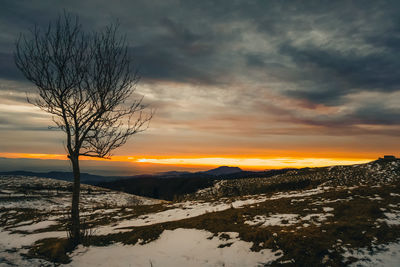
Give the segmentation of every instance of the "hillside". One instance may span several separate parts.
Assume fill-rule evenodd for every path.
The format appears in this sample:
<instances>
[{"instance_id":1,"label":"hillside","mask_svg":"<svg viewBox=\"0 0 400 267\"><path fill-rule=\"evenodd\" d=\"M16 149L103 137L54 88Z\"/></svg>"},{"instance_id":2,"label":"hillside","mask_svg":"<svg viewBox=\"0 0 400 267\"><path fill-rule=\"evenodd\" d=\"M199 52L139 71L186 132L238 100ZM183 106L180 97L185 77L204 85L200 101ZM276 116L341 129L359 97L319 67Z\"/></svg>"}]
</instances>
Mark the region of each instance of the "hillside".
<instances>
[{"instance_id":1,"label":"hillside","mask_svg":"<svg viewBox=\"0 0 400 267\"><path fill-rule=\"evenodd\" d=\"M293 169L272 170L260 172L242 171L236 172L237 168L229 169L222 168L224 174L209 174L211 173L220 172L221 169L217 168L206 172L186 173L172 174L168 173L163 175L143 177L126 178L119 180L108 182L102 182L95 184L101 187L147 197L168 200L183 199L186 195L195 193L199 190L213 186L215 182L223 180L234 180L243 179L247 180L250 178L257 177L262 179L285 173ZM234 170L234 174L230 172Z\"/></svg>"},{"instance_id":2,"label":"hillside","mask_svg":"<svg viewBox=\"0 0 400 267\"><path fill-rule=\"evenodd\" d=\"M250 194L254 194L278 191L283 190L291 190L307 188L312 188L318 186L351 186L370 185L374 186L394 182L400 181L400 159L386 160L380 159L369 163L356 165L324 167L318 168L306 168L295 170L290 170L284 173L275 175L266 179L263 177L243 179L224 179L214 182L213 186L200 190L193 194L189 194L185 197L194 199L207 197L236 196Z\"/></svg>"},{"instance_id":3,"label":"hillside","mask_svg":"<svg viewBox=\"0 0 400 267\"><path fill-rule=\"evenodd\" d=\"M210 186L186 195L186 201L163 202L90 186L84 186L82 200L83 205L81 213L89 234L84 244L70 254L66 250L66 234L64 230L69 206L69 183L48 179L0 176L0 266L50 266L54 262L68 266L284 266L400 266L400 160L386 161L377 161L360 165L293 170L267 178L230 179L214 180Z\"/></svg>"}]
</instances>

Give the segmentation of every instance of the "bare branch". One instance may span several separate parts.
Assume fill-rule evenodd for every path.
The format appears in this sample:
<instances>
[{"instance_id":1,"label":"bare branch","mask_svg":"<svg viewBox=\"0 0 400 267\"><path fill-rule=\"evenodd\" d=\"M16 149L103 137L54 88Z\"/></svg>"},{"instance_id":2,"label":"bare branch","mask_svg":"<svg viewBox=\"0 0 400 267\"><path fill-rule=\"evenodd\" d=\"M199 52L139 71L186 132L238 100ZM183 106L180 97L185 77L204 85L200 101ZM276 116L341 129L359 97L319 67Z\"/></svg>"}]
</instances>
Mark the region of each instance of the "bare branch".
<instances>
[{"instance_id":1,"label":"bare branch","mask_svg":"<svg viewBox=\"0 0 400 267\"><path fill-rule=\"evenodd\" d=\"M37 88L38 97L29 97L28 102L53 115L53 121L56 126L66 133L67 140L66 145L69 155L81 155L105 158L110 156L112 151L126 143L127 139L131 136L146 129L154 114L152 110L145 114L146 107L142 104L143 98L131 98L139 80L136 70L132 68L131 60L128 54L126 36L118 36L118 25L111 25L98 32L84 33L77 17L64 13L58 20L51 24L43 31L36 27L32 28L30 36L21 35L16 42L15 62L26 78L35 84Z\"/></svg>"}]
</instances>

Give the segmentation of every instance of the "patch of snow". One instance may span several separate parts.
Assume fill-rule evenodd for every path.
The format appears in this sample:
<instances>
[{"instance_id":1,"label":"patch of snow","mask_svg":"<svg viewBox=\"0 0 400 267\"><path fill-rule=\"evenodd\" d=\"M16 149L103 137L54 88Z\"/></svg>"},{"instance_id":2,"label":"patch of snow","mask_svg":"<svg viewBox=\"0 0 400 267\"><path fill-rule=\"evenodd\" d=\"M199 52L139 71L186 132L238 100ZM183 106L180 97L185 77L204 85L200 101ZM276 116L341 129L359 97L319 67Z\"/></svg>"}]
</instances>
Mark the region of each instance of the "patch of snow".
<instances>
[{"instance_id":1,"label":"patch of snow","mask_svg":"<svg viewBox=\"0 0 400 267\"><path fill-rule=\"evenodd\" d=\"M358 260L349 266L369 266L396 267L400 266L400 243L390 243L390 244L378 246L377 248L374 248L372 252L365 248L354 250L345 249L344 257L346 259L350 257L354 257Z\"/></svg>"},{"instance_id":2,"label":"patch of snow","mask_svg":"<svg viewBox=\"0 0 400 267\"><path fill-rule=\"evenodd\" d=\"M28 225L20 226L13 229L15 230L28 231L30 232L41 229L47 228L50 226L57 224L57 222L52 220L45 220L47 221L43 221L36 223Z\"/></svg>"},{"instance_id":3,"label":"patch of snow","mask_svg":"<svg viewBox=\"0 0 400 267\"><path fill-rule=\"evenodd\" d=\"M256 215L252 220L248 220L243 223L250 225L258 225L263 227L270 226L290 226L294 224L301 223L303 227L308 227L312 223L319 226L321 222L325 221L328 217L335 216L330 213L315 213L313 214L309 214L303 217L297 214L274 214L269 216L261 215Z\"/></svg>"},{"instance_id":4,"label":"patch of snow","mask_svg":"<svg viewBox=\"0 0 400 267\"><path fill-rule=\"evenodd\" d=\"M330 207L323 207L323 211L325 212L329 212L334 210L334 208Z\"/></svg>"},{"instance_id":5,"label":"patch of snow","mask_svg":"<svg viewBox=\"0 0 400 267\"><path fill-rule=\"evenodd\" d=\"M281 251L273 252L268 249L264 249L258 252L253 252L249 249L253 244L237 239L229 240L229 243L233 242L230 246L218 247L227 242L215 237L208 239L213 234L204 230L188 229L176 229L172 231L168 230L163 232L157 240L143 245L137 244L133 246L129 245L116 244L106 247L79 247L72 255L72 262L65 266L134 266L138 267L159 266L171 267L180 266L257 266L267 264L279 258L283 255Z\"/></svg>"},{"instance_id":6,"label":"patch of snow","mask_svg":"<svg viewBox=\"0 0 400 267\"><path fill-rule=\"evenodd\" d=\"M118 228L143 226L185 219L199 216L211 212L217 212L226 210L230 208L240 208L244 206L266 201L268 197L252 196L255 197L242 200L237 200L230 203L212 202L203 202L189 201L181 203L177 203L169 206L174 208L159 212L142 215L136 218L122 221L112 226L101 226L96 229L96 235L101 235L124 231Z\"/></svg>"},{"instance_id":7,"label":"patch of snow","mask_svg":"<svg viewBox=\"0 0 400 267\"><path fill-rule=\"evenodd\" d=\"M291 199L291 202L303 202L306 200L304 199Z\"/></svg>"},{"instance_id":8,"label":"patch of snow","mask_svg":"<svg viewBox=\"0 0 400 267\"><path fill-rule=\"evenodd\" d=\"M66 237L66 234L62 232L50 232L38 234L29 235L13 234L7 231L0 230L0 266L4 267L9 266L52 266L53 264L41 259L32 259L24 257L22 254L26 254L29 250L24 246L29 246L38 240L43 238L54 237Z\"/></svg>"},{"instance_id":9,"label":"patch of snow","mask_svg":"<svg viewBox=\"0 0 400 267\"><path fill-rule=\"evenodd\" d=\"M0 208L12 209L23 208L28 208L45 211L65 210L69 208L72 195L70 191L71 182L64 181L47 178L30 177L22 176L0 176L0 188L2 188L2 192L7 192L7 194L0 195ZM116 207L136 205L151 205L165 202L165 201L138 196L133 195L84 184L81 184L81 196L80 203L82 208L87 208L95 206L111 206ZM37 189L39 188L47 188L45 189Z\"/></svg>"},{"instance_id":10,"label":"patch of snow","mask_svg":"<svg viewBox=\"0 0 400 267\"><path fill-rule=\"evenodd\" d=\"M35 222L33 220L29 220L27 221L22 221L14 225L14 227L25 226L25 225L29 225Z\"/></svg>"},{"instance_id":11,"label":"patch of snow","mask_svg":"<svg viewBox=\"0 0 400 267\"><path fill-rule=\"evenodd\" d=\"M67 233L64 231L58 231L48 232L33 234L28 234L24 235L20 234L12 234L8 231L4 231L0 229L0 238L1 242L0 243L4 248L9 249L21 248L23 246L27 246L31 245L38 240L46 238L56 237L57 238L62 238L67 237Z\"/></svg>"},{"instance_id":12,"label":"patch of snow","mask_svg":"<svg viewBox=\"0 0 400 267\"><path fill-rule=\"evenodd\" d=\"M306 216L301 218L302 221L310 221L317 225L319 225L319 223L324 221L328 219L328 217L333 217L334 215L335 214L327 213L317 213L313 214L309 214Z\"/></svg>"},{"instance_id":13,"label":"patch of snow","mask_svg":"<svg viewBox=\"0 0 400 267\"><path fill-rule=\"evenodd\" d=\"M27 254L29 250L27 249L22 249L17 252L12 250L3 250L1 244L0 245L0 266L3 267L27 266L31 267L34 266L54 266L54 264L49 262L42 259L36 259L28 258L22 255L23 254Z\"/></svg>"},{"instance_id":14,"label":"patch of snow","mask_svg":"<svg viewBox=\"0 0 400 267\"><path fill-rule=\"evenodd\" d=\"M270 200L274 200L283 198L302 197L306 196L310 196L323 193L327 190L328 190L332 187L328 187L324 186L326 187L319 187L312 189L300 191L296 191L282 192L274 194L270 199Z\"/></svg>"},{"instance_id":15,"label":"patch of snow","mask_svg":"<svg viewBox=\"0 0 400 267\"><path fill-rule=\"evenodd\" d=\"M385 212L384 214L386 218L387 219L377 219L377 221L381 222L385 222L389 225L400 225L400 211L395 211L391 212Z\"/></svg>"},{"instance_id":16,"label":"patch of snow","mask_svg":"<svg viewBox=\"0 0 400 267\"><path fill-rule=\"evenodd\" d=\"M339 202L345 202L345 201L347 202L354 199L352 198L354 197L350 196L344 199L339 198L331 200L316 201L311 204L318 205L320 205L332 203Z\"/></svg>"},{"instance_id":17,"label":"patch of snow","mask_svg":"<svg viewBox=\"0 0 400 267\"><path fill-rule=\"evenodd\" d=\"M246 221L243 223L250 225L271 226L289 226L298 223L298 217L301 215L295 214L276 214L269 216L261 215L257 215L250 221Z\"/></svg>"},{"instance_id":18,"label":"patch of snow","mask_svg":"<svg viewBox=\"0 0 400 267\"><path fill-rule=\"evenodd\" d=\"M375 197L370 197L367 199L372 200L376 200L380 201L384 199L378 195L373 196Z\"/></svg>"}]
</instances>

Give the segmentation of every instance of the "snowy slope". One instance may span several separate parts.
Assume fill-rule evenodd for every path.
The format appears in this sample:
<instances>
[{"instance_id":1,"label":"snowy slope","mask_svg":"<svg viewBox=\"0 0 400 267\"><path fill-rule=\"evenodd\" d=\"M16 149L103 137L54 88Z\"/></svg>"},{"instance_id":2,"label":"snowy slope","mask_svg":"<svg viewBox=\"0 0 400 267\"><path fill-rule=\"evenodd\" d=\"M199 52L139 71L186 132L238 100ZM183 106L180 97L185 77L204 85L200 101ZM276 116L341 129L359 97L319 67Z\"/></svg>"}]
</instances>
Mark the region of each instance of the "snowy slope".
<instances>
[{"instance_id":1,"label":"snowy slope","mask_svg":"<svg viewBox=\"0 0 400 267\"><path fill-rule=\"evenodd\" d=\"M203 196L201 200L193 199L181 202L169 202L143 198L122 193L84 185L82 191L82 218L92 229L91 246L80 246L68 255L70 261L66 266L259 266L281 264L310 266L319 265L400 266L400 186L398 174L398 162L388 164L378 162L364 165L318 168L276 177L270 179L302 179L307 176L319 182L302 189L278 191L244 195L222 195L221 184L215 184L213 195L206 190L198 194ZM44 238L54 237L62 239L66 237L65 224L71 195L68 182L22 177L0 177L0 266L42 266L51 265L53 260L44 254L32 254L32 247L40 247ZM243 183L245 179L232 182Z\"/></svg>"}]
</instances>

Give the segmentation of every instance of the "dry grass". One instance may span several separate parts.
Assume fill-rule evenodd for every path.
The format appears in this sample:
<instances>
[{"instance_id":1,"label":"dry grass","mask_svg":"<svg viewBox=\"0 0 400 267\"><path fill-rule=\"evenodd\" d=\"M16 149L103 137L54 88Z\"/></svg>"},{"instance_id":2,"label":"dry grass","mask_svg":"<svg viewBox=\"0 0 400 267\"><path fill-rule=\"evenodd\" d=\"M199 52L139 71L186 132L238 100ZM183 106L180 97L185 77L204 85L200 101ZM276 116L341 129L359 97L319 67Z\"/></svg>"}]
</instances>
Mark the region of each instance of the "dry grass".
<instances>
[{"instance_id":1,"label":"dry grass","mask_svg":"<svg viewBox=\"0 0 400 267\"><path fill-rule=\"evenodd\" d=\"M85 245L105 246L117 242L125 244L144 244L158 239L164 230L173 230L179 228L204 229L227 240L226 246L230 246L229 235L220 235L224 232L237 232L242 240L253 243L252 250L257 251L266 248L283 251L283 256L280 260L292 260L296 266L315 266L322 265L322 262L331 266L343 266L351 261L344 263L343 253L345 248L363 248L395 241L400 238L400 226L388 226L384 221L380 221L376 219L385 219L382 208L388 213L394 208L388 204L396 204L400 202L400 197L389 193L400 193L400 185L396 184L377 187L364 186L353 189L342 188L307 197L289 198L284 198L251 205L241 208L231 208L225 211L208 213L197 217L147 226L126 228L132 231L101 236L94 236ZM245 220L250 220L257 215L269 216L273 214L297 214L303 217L310 214L325 213L323 207L334 208L329 213L335 214L319 224L311 221L308 227L303 226L304 220L284 226L263 226L246 224ZM37 243L31 254L46 258L53 261L64 260L64 256L60 256L63 252L63 244L67 241L58 239L50 242L62 244L58 246L51 245L49 241ZM148 206L136 210L134 215L149 213ZM154 212L166 209L160 206L149 207ZM382 199L380 200L370 198L378 196Z\"/></svg>"},{"instance_id":2,"label":"dry grass","mask_svg":"<svg viewBox=\"0 0 400 267\"><path fill-rule=\"evenodd\" d=\"M69 263L70 259L67 255L68 252L72 251L72 246L70 242L66 239L54 238L46 238L48 239L43 239L36 242L29 251L27 256L44 259L48 260L55 263Z\"/></svg>"}]
</instances>

